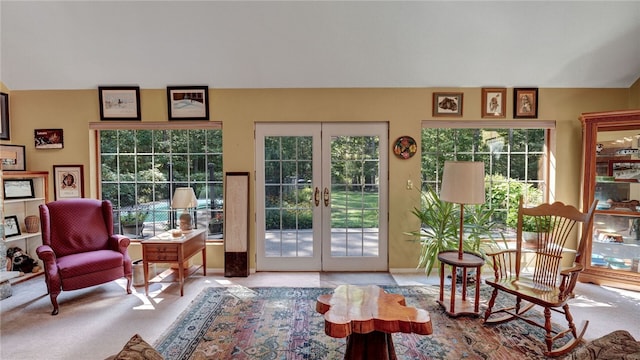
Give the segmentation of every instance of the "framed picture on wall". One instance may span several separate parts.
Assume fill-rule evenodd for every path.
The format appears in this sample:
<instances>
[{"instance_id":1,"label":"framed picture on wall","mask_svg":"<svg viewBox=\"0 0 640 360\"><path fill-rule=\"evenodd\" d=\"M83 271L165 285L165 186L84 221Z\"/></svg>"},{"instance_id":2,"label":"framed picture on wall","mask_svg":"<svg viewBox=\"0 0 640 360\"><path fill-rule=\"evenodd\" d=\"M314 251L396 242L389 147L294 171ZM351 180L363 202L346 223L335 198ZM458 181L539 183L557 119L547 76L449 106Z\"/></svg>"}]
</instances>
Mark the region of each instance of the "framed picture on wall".
<instances>
[{"instance_id":1,"label":"framed picture on wall","mask_svg":"<svg viewBox=\"0 0 640 360\"><path fill-rule=\"evenodd\" d=\"M462 117L463 113L462 111L463 107L463 93L445 92L433 92L433 103L432 107L433 109L432 113L433 117L447 116L452 117Z\"/></svg>"},{"instance_id":2,"label":"framed picture on wall","mask_svg":"<svg viewBox=\"0 0 640 360\"><path fill-rule=\"evenodd\" d=\"M538 106L538 88L514 88L513 97L514 101L513 118L537 118Z\"/></svg>"},{"instance_id":3,"label":"framed picture on wall","mask_svg":"<svg viewBox=\"0 0 640 360\"><path fill-rule=\"evenodd\" d=\"M75 198L80 198L84 197L83 181L83 165L53 165L54 185L54 192L55 200Z\"/></svg>"},{"instance_id":4,"label":"framed picture on wall","mask_svg":"<svg viewBox=\"0 0 640 360\"><path fill-rule=\"evenodd\" d=\"M506 88L482 88L482 105L481 114L482 118L504 118L506 111Z\"/></svg>"},{"instance_id":5,"label":"framed picture on wall","mask_svg":"<svg viewBox=\"0 0 640 360\"><path fill-rule=\"evenodd\" d=\"M208 86L167 86L167 93L168 115L169 120L209 120L209 109Z\"/></svg>"},{"instance_id":6,"label":"framed picture on wall","mask_svg":"<svg viewBox=\"0 0 640 360\"><path fill-rule=\"evenodd\" d=\"M62 149L64 145L63 138L63 129L35 129L34 132L35 149Z\"/></svg>"},{"instance_id":7,"label":"framed picture on wall","mask_svg":"<svg viewBox=\"0 0 640 360\"><path fill-rule=\"evenodd\" d=\"M10 140L10 133L9 112L9 95L0 91L0 140Z\"/></svg>"},{"instance_id":8,"label":"framed picture on wall","mask_svg":"<svg viewBox=\"0 0 640 360\"><path fill-rule=\"evenodd\" d=\"M100 116L101 120L141 120L140 99L140 88L137 86L126 86L122 87L110 86L100 86L99 90Z\"/></svg>"},{"instance_id":9,"label":"framed picture on wall","mask_svg":"<svg viewBox=\"0 0 640 360\"><path fill-rule=\"evenodd\" d=\"M0 145L0 159L2 163L2 171L26 171L25 150L25 145Z\"/></svg>"}]
</instances>

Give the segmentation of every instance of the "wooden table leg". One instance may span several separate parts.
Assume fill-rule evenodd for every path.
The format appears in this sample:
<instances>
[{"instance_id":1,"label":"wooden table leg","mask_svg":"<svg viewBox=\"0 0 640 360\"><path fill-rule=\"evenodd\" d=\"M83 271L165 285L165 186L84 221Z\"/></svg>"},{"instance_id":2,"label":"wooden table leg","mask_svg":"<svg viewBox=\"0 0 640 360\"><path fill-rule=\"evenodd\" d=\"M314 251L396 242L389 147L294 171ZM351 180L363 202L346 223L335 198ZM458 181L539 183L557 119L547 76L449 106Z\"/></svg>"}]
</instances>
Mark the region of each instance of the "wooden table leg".
<instances>
[{"instance_id":1,"label":"wooden table leg","mask_svg":"<svg viewBox=\"0 0 640 360\"><path fill-rule=\"evenodd\" d=\"M451 284L451 291L450 308L449 312L453 314L455 314L455 299L456 287L457 267L454 265L452 265Z\"/></svg>"},{"instance_id":2,"label":"wooden table leg","mask_svg":"<svg viewBox=\"0 0 640 360\"><path fill-rule=\"evenodd\" d=\"M463 272L461 280L462 282L462 301L466 301L467 287L467 267L463 267ZM456 275L456 284L457 282L457 273Z\"/></svg>"},{"instance_id":3,"label":"wooden table leg","mask_svg":"<svg viewBox=\"0 0 640 360\"><path fill-rule=\"evenodd\" d=\"M476 282L475 297L474 312L479 315L479 306L480 286L480 272L481 268L480 266L476 268Z\"/></svg>"},{"instance_id":4,"label":"wooden table leg","mask_svg":"<svg viewBox=\"0 0 640 360\"><path fill-rule=\"evenodd\" d=\"M444 264L445 263L441 262L440 267L440 290L439 299L440 303L443 303L444 301Z\"/></svg>"},{"instance_id":5,"label":"wooden table leg","mask_svg":"<svg viewBox=\"0 0 640 360\"><path fill-rule=\"evenodd\" d=\"M375 331L365 334L352 333L347 339L347 344L344 359L351 360L395 360L397 359L391 334L377 331Z\"/></svg>"}]
</instances>

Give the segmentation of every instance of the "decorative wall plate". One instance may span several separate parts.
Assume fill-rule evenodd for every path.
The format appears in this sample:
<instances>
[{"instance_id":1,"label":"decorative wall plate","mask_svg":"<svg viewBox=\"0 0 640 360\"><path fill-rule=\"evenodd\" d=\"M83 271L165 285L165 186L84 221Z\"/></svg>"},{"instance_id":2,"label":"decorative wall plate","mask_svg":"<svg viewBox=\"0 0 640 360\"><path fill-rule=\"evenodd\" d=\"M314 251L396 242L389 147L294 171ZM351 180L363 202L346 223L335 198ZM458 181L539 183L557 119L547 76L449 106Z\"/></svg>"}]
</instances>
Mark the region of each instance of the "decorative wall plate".
<instances>
[{"instance_id":1,"label":"decorative wall plate","mask_svg":"<svg viewBox=\"0 0 640 360\"><path fill-rule=\"evenodd\" d=\"M402 159L407 159L412 157L417 151L417 145L415 141L412 137L408 136L402 136L397 139L393 148L393 153L398 157Z\"/></svg>"}]
</instances>

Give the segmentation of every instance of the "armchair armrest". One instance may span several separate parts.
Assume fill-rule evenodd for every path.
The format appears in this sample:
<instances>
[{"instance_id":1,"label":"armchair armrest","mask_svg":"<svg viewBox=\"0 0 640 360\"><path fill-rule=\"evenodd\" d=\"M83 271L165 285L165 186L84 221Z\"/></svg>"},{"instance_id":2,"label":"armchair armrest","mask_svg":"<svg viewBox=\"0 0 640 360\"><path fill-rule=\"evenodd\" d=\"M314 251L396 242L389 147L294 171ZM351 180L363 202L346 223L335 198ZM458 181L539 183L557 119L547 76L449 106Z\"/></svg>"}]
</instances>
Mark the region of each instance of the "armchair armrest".
<instances>
[{"instance_id":1,"label":"armchair armrest","mask_svg":"<svg viewBox=\"0 0 640 360\"><path fill-rule=\"evenodd\" d=\"M123 254L127 254L127 249L130 244L130 239L127 237L122 235L116 234L114 234L110 236L109 241L110 248Z\"/></svg>"},{"instance_id":2,"label":"armchair armrest","mask_svg":"<svg viewBox=\"0 0 640 360\"><path fill-rule=\"evenodd\" d=\"M61 286L61 281L60 276L58 270L57 262L57 258L52 248L48 245L41 245L36 248L36 253L39 259L43 261L48 293L59 293Z\"/></svg>"}]
</instances>

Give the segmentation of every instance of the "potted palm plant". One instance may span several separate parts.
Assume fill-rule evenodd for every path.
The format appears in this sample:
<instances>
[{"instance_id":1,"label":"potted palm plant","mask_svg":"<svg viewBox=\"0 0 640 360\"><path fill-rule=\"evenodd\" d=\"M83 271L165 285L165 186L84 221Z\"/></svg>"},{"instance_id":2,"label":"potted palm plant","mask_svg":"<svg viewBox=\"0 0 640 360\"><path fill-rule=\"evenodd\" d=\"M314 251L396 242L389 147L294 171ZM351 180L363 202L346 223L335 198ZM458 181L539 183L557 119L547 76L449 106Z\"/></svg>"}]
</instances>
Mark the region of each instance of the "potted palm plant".
<instances>
[{"instance_id":1,"label":"potted palm plant","mask_svg":"<svg viewBox=\"0 0 640 360\"><path fill-rule=\"evenodd\" d=\"M433 268L438 262L437 256L440 252L448 250L457 250L458 246L459 214L459 209L457 205L440 200L435 191L431 188L424 192L421 192L422 204L420 208L414 208L412 212L421 222L420 229L406 233L413 237L412 241L419 241L421 248L418 264L418 268L424 268L426 274L430 275ZM495 237L498 236L504 239L502 234L497 228L497 224L492 220L493 210L489 209L484 205L465 206L464 222L465 238L463 245L463 250L484 255L483 242L488 240L491 244L495 244Z\"/></svg>"}]
</instances>

